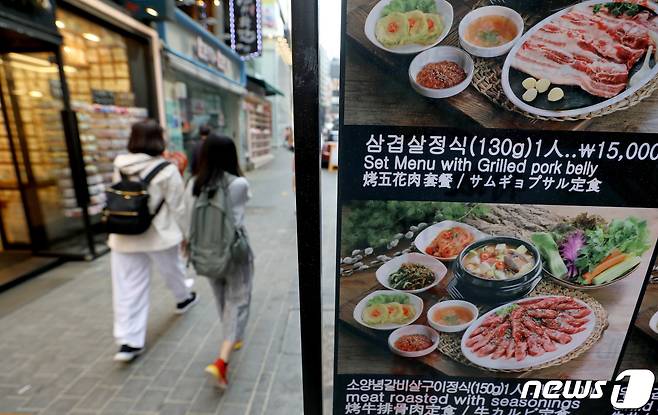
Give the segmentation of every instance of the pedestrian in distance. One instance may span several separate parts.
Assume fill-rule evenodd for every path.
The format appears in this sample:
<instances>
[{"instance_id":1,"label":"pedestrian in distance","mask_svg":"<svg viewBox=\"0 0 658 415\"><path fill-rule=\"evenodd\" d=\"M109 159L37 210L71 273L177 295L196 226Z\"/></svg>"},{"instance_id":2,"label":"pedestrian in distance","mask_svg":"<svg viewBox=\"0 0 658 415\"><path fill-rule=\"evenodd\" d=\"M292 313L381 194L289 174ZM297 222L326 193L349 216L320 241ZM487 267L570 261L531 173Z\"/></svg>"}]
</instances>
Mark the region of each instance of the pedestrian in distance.
<instances>
[{"instance_id":1,"label":"pedestrian in distance","mask_svg":"<svg viewBox=\"0 0 658 415\"><path fill-rule=\"evenodd\" d=\"M228 367L232 351L240 349L243 343L249 314L254 269L253 262L253 255L244 226L245 207L250 197L248 181L242 175L234 142L228 137L211 133L202 146L198 173L189 181L186 191L186 209L190 223L188 252L190 261L196 269L197 274L207 277L216 299L219 314L222 324L223 339L220 345L218 358L211 364L207 366L206 371L220 388L226 388L228 384Z\"/></svg>"},{"instance_id":2,"label":"pedestrian in distance","mask_svg":"<svg viewBox=\"0 0 658 415\"><path fill-rule=\"evenodd\" d=\"M115 361L130 362L144 351L148 315L151 269L153 265L164 279L176 302L175 313L182 314L197 302L197 295L185 285L185 267L179 250L184 240L185 226L184 182L176 166L166 161L163 156L166 146L162 128L155 120L147 120L133 125L127 148L129 153L117 156L114 162L114 185L106 191L107 199L104 217L110 235L108 244L111 249L111 265L114 320L114 336L120 348L114 357Z\"/></svg>"},{"instance_id":3,"label":"pedestrian in distance","mask_svg":"<svg viewBox=\"0 0 658 415\"><path fill-rule=\"evenodd\" d=\"M190 167L192 175L196 175L198 172L200 155L203 144L207 137L211 134L212 130L209 126L204 124L199 127L199 139L194 148L191 157Z\"/></svg>"}]
</instances>

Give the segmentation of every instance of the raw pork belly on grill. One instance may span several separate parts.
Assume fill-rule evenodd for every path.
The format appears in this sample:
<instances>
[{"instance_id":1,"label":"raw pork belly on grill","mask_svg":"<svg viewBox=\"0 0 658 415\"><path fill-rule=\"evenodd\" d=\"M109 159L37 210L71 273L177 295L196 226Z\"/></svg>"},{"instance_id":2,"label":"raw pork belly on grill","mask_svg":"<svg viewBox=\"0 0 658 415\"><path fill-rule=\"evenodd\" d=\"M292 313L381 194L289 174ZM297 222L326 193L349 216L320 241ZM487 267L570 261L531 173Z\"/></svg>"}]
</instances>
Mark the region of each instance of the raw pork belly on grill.
<instances>
[{"instance_id":1,"label":"raw pork belly on grill","mask_svg":"<svg viewBox=\"0 0 658 415\"><path fill-rule=\"evenodd\" d=\"M610 98L619 94L626 88L629 78L629 71L645 54L649 46L654 44L650 32L658 34L658 25L654 16L645 11L631 17L626 15L618 17L610 15L604 6L595 14L592 5L579 5L545 25L527 39L517 52L512 62L513 67L536 78L546 78L554 84L578 86L592 95L604 98Z\"/></svg>"}]
</instances>

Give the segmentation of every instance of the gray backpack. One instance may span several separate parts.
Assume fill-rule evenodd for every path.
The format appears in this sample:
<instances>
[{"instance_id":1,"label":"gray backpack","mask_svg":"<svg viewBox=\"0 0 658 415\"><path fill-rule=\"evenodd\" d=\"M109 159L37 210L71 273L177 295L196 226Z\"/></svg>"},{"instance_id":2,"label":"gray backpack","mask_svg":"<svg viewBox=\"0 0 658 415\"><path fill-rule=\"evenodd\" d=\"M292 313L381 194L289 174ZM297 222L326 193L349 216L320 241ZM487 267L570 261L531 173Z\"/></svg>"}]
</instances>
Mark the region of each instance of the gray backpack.
<instances>
[{"instance_id":1,"label":"gray backpack","mask_svg":"<svg viewBox=\"0 0 658 415\"><path fill-rule=\"evenodd\" d=\"M230 271L232 264L242 264L249 261L250 249L246 234L243 229L236 226L228 193L228 185L237 178L232 175L225 173L220 181L214 186L205 188L195 201L192 213L189 244L190 254L190 261L196 270L197 274L211 278L224 278L226 273Z\"/></svg>"}]
</instances>

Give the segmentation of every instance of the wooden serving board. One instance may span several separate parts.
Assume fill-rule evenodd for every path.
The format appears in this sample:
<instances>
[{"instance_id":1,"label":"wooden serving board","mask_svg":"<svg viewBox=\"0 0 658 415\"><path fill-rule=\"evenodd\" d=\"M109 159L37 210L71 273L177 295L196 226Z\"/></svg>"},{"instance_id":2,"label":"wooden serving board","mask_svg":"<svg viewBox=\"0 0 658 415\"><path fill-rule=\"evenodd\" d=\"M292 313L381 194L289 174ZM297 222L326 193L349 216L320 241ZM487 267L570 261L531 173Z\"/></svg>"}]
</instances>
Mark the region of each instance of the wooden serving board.
<instances>
[{"instance_id":1,"label":"wooden serving board","mask_svg":"<svg viewBox=\"0 0 658 415\"><path fill-rule=\"evenodd\" d=\"M467 116L480 125L487 128L524 129L577 130L584 128L591 120L572 122L563 122L531 120L511 111L505 111L491 101L470 85L466 90L455 96L445 99L431 100L437 107L437 113L448 107L455 109ZM367 38L364 31L366 18L374 6L379 0L348 0L346 32L347 36L347 46L348 54L353 47L358 53L366 55L371 63L378 66L391 74L394 79L405 84L411 89L408 79L408 69L411 61L415 55L405 55L390 53L375 46ZM438 46L459 46L458 26L462 18L471 11L477 0L466 0L462 1L450 1L454 10L454 20L448 35ZM351 88L358 88L358 85L352 85L349 78L345 79L347 94ZM349 103L346 103L346 114L348 118L345 123L349 123ZM370 93L381 94L381 89ZM417 99L425 99L419 94ZM350 64L349 60L346 65Z\"/></svg>"},{"instance_id":2,"label":"wooden serving board","mask_svg":"<svg viewBox=\"0 0 658 415\"><path fill-rule=\"evenodd\" d=\"M650 328L649 323L651 318L658 310L658 284L649 284L646 289L639 313L634 323L635 327L654 340L658 342L658 334Z\"/></svg>"}]
</instances>

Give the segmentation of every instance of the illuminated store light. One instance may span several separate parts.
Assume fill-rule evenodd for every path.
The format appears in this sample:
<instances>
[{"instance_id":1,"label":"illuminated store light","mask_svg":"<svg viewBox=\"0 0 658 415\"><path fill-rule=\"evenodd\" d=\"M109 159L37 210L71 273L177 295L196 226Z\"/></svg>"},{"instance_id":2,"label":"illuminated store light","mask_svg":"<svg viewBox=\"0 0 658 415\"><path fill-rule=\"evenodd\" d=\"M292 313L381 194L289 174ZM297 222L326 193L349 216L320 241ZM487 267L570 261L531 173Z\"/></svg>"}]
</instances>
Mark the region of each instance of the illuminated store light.
<instances>
[{"instance_id":1,"label":"illuminated store light","mask_svg":"<svg viewBox=\"0 0 658 415\"><path fill-rule=\"evenodd\" d=\"M60 20L56 20L55 22L56 26L60 29L64 29L66 26L64 22Z\"/></svg>"},{"instance_id":2,"label":"illuminated store light","mask_svg":"<svg viewBox=\"0 0 658 415\"><path fill-rule=\"evenodd\" d=\"M220 0L214 0L214 5L217 7L221 6L220 5Z\"/></svg>"},{"instance_id":3,"label":"illuminated store light","mask_svg":"<svg viewBox=\"0 0 658 415\"><path fill-rule=\"evenodd\" d=\"M100 42L100 37L92 33L90 33L86 32L82 34L82 37L90 41L96 42Z\"/></svg>"},{"instance_id":4,"label":"illuminated store light","mask_svg":"<svg viewBox=\"0 0 658 415\"><path fill-rule=\"evenodd\" d=\"M10 59L14 61L18 61L34 65L49 67L52 65L48 60L37 58L27 55L16 53L9 53L8 55Z\"/></svg>"},{"instance_id":5,"label":"illuminated store light","mask_svg":"<svg viewBox=\"0 0 658 415\"><path fill-rule=\"evenodd\" d=\"M29 92L29 95L34 98L39 98L43 97L43 93L41 91L33 90Z\"/></svg>"},{"instance_id":6,"label":"illuminated store light","mask_svg":"<svg viewBox=\"0 0 658 415\"><path fill-rule=\"evenodd\" d=\"M156 17L160 14L154 9L149 7L148 6L145 10L147 14L148 14L152 16Z\"/></svg>"}]
</instances>

